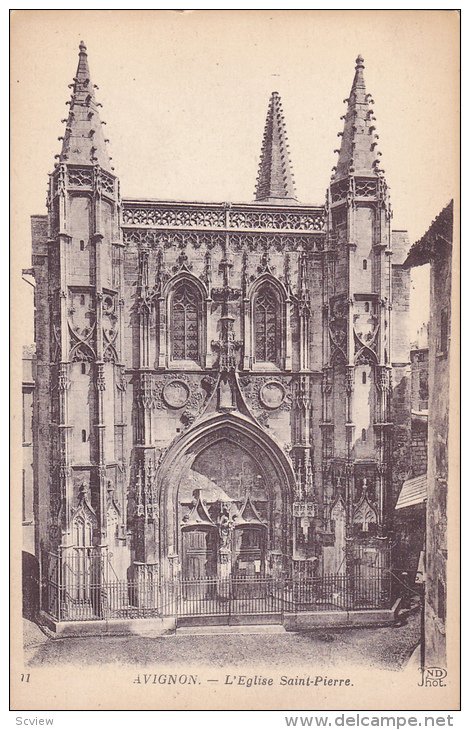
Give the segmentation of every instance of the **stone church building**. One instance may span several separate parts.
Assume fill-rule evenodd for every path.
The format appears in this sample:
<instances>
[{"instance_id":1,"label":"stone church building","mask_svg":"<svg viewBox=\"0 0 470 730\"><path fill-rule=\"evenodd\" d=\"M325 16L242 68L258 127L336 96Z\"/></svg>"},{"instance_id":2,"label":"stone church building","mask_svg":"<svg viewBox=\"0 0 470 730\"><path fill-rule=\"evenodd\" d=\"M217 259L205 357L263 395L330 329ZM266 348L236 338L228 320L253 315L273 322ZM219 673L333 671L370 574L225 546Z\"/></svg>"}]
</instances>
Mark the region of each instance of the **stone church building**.
<instances>
[{"instance_id":1,"label":"stone church building","mask_svg":"<svg viewBox=\"0 0 470 730\"><path fill-rule=\"evenodd\" d=\"M254 200L246 203L203 203L124 198L109 154L85 47L82 41L60 152L50 177L46 214L32 217L37 357L34 464L37 553L57 555L70 569L76 591L95 569L115 581L197 580L291 576L368 576L373 569L389 576L392 522L397 494L409 470L409 340L408 335L409 271L402 266L409 248L407 232L391 230L392 210L380 155L372 98L365 86L363 57L358 57L326 201L312 206L297 201L280 95L273 91L268 107ZM49 564L49 579L58 580Z\"/></svg>"}]
</instances>

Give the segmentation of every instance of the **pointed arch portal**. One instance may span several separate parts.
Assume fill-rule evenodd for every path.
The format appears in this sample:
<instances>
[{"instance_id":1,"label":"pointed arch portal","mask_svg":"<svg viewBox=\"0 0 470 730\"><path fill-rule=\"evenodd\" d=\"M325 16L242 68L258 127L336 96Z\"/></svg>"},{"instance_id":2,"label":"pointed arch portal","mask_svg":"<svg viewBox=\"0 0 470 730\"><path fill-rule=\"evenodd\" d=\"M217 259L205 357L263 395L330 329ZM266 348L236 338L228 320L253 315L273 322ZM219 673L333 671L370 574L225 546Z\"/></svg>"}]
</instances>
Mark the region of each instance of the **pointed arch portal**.
<instances>
[{"instance_id":1,"label":"pointed arch portal","mask_svg":"<svg viewBox=\"0 0 470 730\"><path fill-rule=\"evenodd\" d=\"M212 578L223 574L247 577L269 575L282 561L282 557L291 554L290 535L291 506L295 479L290 463L278 445L252 421L239 415L229 414L218 414L199 423L175 442L165 456L160 469L160 555L164 566L173 558L179 561L183 578Z\"/></svg>"}]
</instances>

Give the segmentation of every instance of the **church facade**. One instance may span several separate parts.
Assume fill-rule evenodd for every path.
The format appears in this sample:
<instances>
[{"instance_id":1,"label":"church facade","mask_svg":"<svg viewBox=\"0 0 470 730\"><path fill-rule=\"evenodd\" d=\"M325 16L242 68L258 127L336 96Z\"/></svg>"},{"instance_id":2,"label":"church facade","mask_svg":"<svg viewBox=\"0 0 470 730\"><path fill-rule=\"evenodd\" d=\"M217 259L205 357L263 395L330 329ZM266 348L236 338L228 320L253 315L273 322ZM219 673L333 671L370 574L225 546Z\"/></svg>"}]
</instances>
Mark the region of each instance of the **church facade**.
<instances>
[{"instance_id":1,"label":"church facade","mask_svg":"<svg viewBox=\"0 0 470 730\"><path fill-rule=\"evenodd\" d=\"M365 90L363 59L359 55L325 204L301 205L296 198L281 100L275 91L269 101L254 202L246 203L196 203L124 198L108 152L83 42L59 156L50 177L47 215L32 217L37 353L34 466L37 551L58 556L70 569L75 588L89 578L89 556L97 556L99 569L119 581L253 579L291 575L368 576L372 569L389 576L393 513L398 491L409 470L409 343L407 332L409 273L402 265L409 247L406 232L391 230L392 209L379 151L372 97Z\"/></svg>"}]
</instances>

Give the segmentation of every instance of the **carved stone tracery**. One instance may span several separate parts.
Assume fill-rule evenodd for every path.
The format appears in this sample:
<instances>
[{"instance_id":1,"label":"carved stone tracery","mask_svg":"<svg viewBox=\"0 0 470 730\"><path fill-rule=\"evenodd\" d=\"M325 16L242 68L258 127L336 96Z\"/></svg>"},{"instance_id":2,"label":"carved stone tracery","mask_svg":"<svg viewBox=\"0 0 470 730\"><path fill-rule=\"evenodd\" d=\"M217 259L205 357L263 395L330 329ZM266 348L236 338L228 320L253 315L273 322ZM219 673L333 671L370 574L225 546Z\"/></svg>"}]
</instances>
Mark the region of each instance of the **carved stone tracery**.
<instances>
[{"instance_id":1,"label":"carved stone tracery","mask_svg":"<svg viewBox=\"0 0 470 730\"><path fill-rule=\"evenodd\" d=\"M93 183L93 170L89 167L85 168L70 167L68 170L68 184L72 187L91 187Z\"/></svg>"},{"instance_id":2,"label":"carved stone tracery","mask_svg":"<svg viewBox=\"0 0 470 730\"><path fill-rule=\"evenodd\" d=\"M267 246L278 253L304 251L322 252L324 248L324 233L311 234L293 233L246 233L230 232L228 236L228 247L236 254L244 251L255 252L265 250ZM148 246L150 248L161 248L168 249L183 246L191 246L196 249L203 247L209 250L218 247L222 249L226 246L227 240L225 233L213 231L174 230L136 229L123 228L123 239L125 244L132 244Z\"/></svg>"},{"instance_id":3,"label":"carved stone tracery","mask_svg":"<svg viewBox=\"0 0 470 730\"><path fill-rule=\"evenodd\" d=\"M171 208L160 206L131 206L124 203L122 216L124 226L149 226L165 228L169 226L173 227L222 228L226 227L226 214L223 208L208 207L194 208ZM267 229L283 229L322 232L325 225L325 216L321 208L316 211L302 213L277 211L273 212L249 211L237 209L233 206L228 212L228 228Z\"/></svg>"},{"instance_id":4,"label":"carved stone tracery","mask_svg":"<svg viewBox=\"0 0 470 730\"><path fill-rule=\"evenodd\" d=\"M138 393L137 395L138 401L143 408L147 410L153 410L157 405L158 399L153 372L141 372L139 379Z\"/></svg>"},{"instance_id":5,"label":"carved stone tracery","mask_svg":"<svg viewBox=\"0 0 470 730\"><path fill-rule=\"evenodd\" d=\"M334 363L340 362L344 364L347 360L347 340L348 318L349 308L347 300L343 297L338 297L332 301L330 310L329 331L331 358L331 362Z\"/></svg>"},{"instance_id":6,"label":"carved stone tracery","mask_svg":"<svg viewBox=\"0 0 470 730\"><path fill-rule=\"evenodd\" d=\"M135 464L135 474L133 494L134 506L134 516L143 518L147 522L159 520L159 515L156 470L152 451L140 461Z\"/></svg>"}]
</instances>

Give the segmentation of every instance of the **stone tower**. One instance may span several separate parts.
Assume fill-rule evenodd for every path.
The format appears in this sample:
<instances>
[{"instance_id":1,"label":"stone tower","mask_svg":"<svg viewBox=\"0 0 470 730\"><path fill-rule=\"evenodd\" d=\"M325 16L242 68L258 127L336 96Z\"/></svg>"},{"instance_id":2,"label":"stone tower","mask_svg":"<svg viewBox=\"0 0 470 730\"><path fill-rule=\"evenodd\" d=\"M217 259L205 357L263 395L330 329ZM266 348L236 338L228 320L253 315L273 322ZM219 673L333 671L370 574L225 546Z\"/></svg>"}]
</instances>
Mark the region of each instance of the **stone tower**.
<instances>
[{"instance_id":1,"label":"stone tower","mask_svg":"<svg viewBox=\"0 0 470 730\"><path fill-rule=\"evenodd\" d=\"M385 559L389 510L393 509L391 489L392 445L391 418L392 368L392 270L391 211L387 186L381 165L372 96L367 93L364 78L364 59L358 55L353 83L347 103L341 142L327 195L327 247L324 260L323 316L324 320L323 415L322 425L324 496L330 507L335 533L334 545L325 549L325 572L346 572L348 560L357 565L381 565Z\"/></svg>"},{"instance_id":2,"label":"stone tower","mask_svg":"<svg viewBox=\"0 0 470 730\"><path fill-rule=\"evenodd\" d=\"M42 547L61 550L65 556L70 546L89 548L100 547L103 554L109 545L116 549L119 536L125 535L125 513L123 451L124 425L121 348L122 322L122 246L119 222L120 192L108 152L94 86L91 80L85 46L82 41L69 107L60 153L49 183L47 233L42 219L33 219L33 232L37 233L33 255L36 271L37 340L40 352L39 391L50 395L45 399L40 397L37 417L40 432L38 464L41 487L39 530Z\"/></svg>"}]
</instances>

